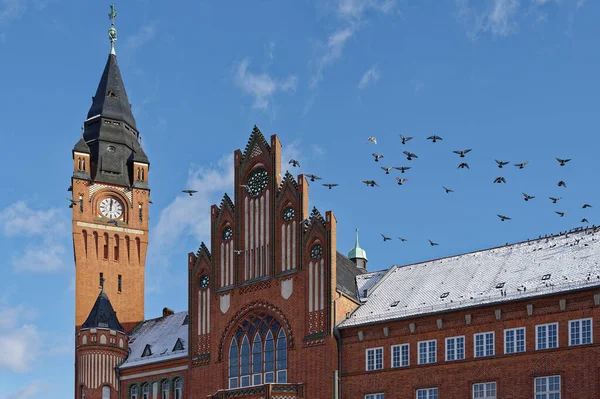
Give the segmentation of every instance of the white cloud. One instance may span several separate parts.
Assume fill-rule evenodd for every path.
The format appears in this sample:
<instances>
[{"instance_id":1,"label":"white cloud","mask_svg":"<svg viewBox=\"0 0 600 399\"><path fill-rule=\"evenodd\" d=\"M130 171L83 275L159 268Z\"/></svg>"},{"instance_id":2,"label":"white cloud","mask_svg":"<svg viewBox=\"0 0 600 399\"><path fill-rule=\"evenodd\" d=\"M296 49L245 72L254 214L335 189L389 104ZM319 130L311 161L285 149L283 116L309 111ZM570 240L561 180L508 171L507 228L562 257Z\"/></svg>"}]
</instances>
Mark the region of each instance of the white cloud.
<instances>
[{"instance_id":1,"label":"white cloud","mask_svg":"<svg viewBox=\"0 0 600 399\"><path fill-rule=\"evenodd\" d=\"M381 77L381 73L377 65L374 65L366 71L362 76L358 84L358 89L364 89L371 85L376 83Z\"/></svg>"},{"instance_id":2,"label":"white cloud","mask_svg":"<svg viewBox=\"0 0 600 399\"><path fill-rule=\"evenodd\" d=\"M366 14L370 11L385 14L391 13L396 7L396 0L339 0L337 4L336 15L344 21L342 26L336 29L329 35L325 44L322 44L322 55L316 60L316 70L315 74L310 81L310 87L315 89L323 78L323 70L330 65L342 57L343 51L347 43L356 33L364 21Z\"/></svg>"},{"instance_id":3,"label":"white cloud","mask_svg":"<svg viewBox=\"0 0 600 399\"><path fill-rule=\"evenodd\" d=\"M58 209L36 210L32 209L23 201L17 201L0 212L0 229L6 237L33 236L42 236L34 245L29 245L20 253L14 253L12 257L12 263L15 269L23 271L46 272L51 272L61 269L64 265L64 259L67 253L63 240L69 235L65 216Z\"/></svg>"},{"instance_id":4,"label":"white cloud","mask_svg":"<svg viewBox=\"0 0 600 399\"><path fill-rule=\"evenodd\" d=\"M158 21L153 21L149 23L141 26L137 33L133 35L128 37L126 41L126 45L129 50L134 51L138 49L156 37Z\"/></svg>"},{"instance_id":5,"label":"white cloud","mask_svg":"<svg viewBox=\"0 0 600 399\"><path fill-rule=\"evenodd\" d=\"M253 73L248 71L249 59L244 59L237 67L235 78L236 82L242 91L254 98L253 107L258 109L265 110L267 109L272 98L277 92L295 91L297 83L297 76L291 75L284 79L277 79L272 77L266 73Z\"/></svg>"},{"instance_id":6,"label":"white cloud","mask_svg":"<svg viewBox=\"0 0 600 399\"><path fill-rule=\"evenodd\" d=\"M210 227L210 206L221 198L224 192L231 192L233 187L234 169L233 155L229 155L220 159L216 165L207 166L194 166L190 167L185 188L198 191L191 196L184 194L178 196L160 212L158 223L152 228L152 246L168 252L168 247L177 242L179 238L185 234L191 235L198 241L203 240L209 243Z\"/></svg>"},{"instance_id":7,"label":"white cloud","mask_svg":"<svg viewBox=\"0 0 600 399\"><path fill-rule=\"evenodd\" d=\"M31 320L36 317L37 313L33 310L23 305L18 305L13 307L4 306L0 307L0 329L8 329L16 327L19 323L20 319Z\"/></svg>"},{"instance_id":8,"label":"white cloud","mask_svg":"<svg viewBox=\"0 0 600 399\"><path fill-rule=\"evenodd\" d=\"M507 36L515 32L518 26L517 21L519 6L519 0L492 0L487 2L487 7L483 10L477 10L469 5L469 0L457 0L458 12L458 18L464 22L467 26L467 35L471 40L476 40L482 32L491 34L494 36Z\"/></svg>"},{"instance_id":9,"label":"white cloud","mask_svg":"<svg viewBox=\"0 0 600 399\"><path fill-rule=\"evenodd\" d=\"M66 228L65 224L59 216L59 212L57 209L41 210L33 210L23 201L17 201L0 212L0 224L5 235L9 237L21 235L27 236L36 235L41 235L51 231L56 232L57 228L62 231Z\"/></svg>"},{"instance_id":10,"label":"white cloud","mask_svg":"<svg viewBox=\"0 0 600 399\"><path fill-rule=\"evenodd\" d=\"M41 337L35 325L26 324L18 328L5 332L0 332L0 368L15 372L28 372L36 359L41 345Z\"/></svg>"},{"instance_id":11,"label":"white cloud","mask_svg":"<svg viewBox=\"0 0 600 399\"><path fill-rule=\"evenodd\" d=\"M53 272L61 269L65 266L64 259L67 253L64 245L60 242L56 242L52 239L47 239L39 245L27 247L23 253L12 257L12 263L16 270L22 271L39 272Z\"/></svg>"},{"instance_id":12,"label":"white cloud","mask_svg":"<svg viewBox=\"0 0 600 399\"><path fill-rule=\"evenodd\" d=\"M6 24L12 21L20 19L24 14L27 8L26 0L3 0L0 4L0 25Z\"/></svg>"},{"instance_id":13,"label":"white cloud","mask_svg":"<svg viewBox=\"0 0 600 399\"><path fill-rule=\"evenodd\" d=\"M294 140L282 146L281 152L282 172L283 174L287 170L296 178L303 166L307 163L307 159L303 155L300 150L300 143L298 140ZM288 162L293 159L299 162L300 166L294 167Z\"/></svg>"},{"instance_id":14,"label":"white cloud","mask_svg":"<svg viewBox=\"0 0 600 399\"><path fill-rule=\"evenodd\" d=\"M25 399L42 397L47 395L50 388L49 384L43 382L39 380L32 381L24 387L8 396L7 399Z\"/></svg>"}]
</instances>

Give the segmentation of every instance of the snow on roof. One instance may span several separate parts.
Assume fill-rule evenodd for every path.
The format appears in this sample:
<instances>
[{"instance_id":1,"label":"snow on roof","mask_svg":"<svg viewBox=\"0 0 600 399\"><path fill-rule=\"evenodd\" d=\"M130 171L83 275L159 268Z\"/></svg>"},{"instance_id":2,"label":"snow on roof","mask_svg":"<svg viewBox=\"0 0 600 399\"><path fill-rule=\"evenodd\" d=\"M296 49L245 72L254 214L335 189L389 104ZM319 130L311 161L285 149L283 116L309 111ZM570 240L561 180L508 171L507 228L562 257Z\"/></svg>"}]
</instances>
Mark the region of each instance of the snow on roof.
<instances>
[{"instance_id":1,"label":"snow on roof","mask_svg":"<svg viewBox=\"0 0 600 399\"><path fill-rule=\"evenodd\" d=\"M188 324L184 324L188 311L182 311L168 316L144 321L130 334L129 343L130 354L120 368L125 368L186 357L188 353ZM173 351L178 339L182 341L184 349ZM147 344L149 346L151 355L142 357Z\"/></svg>"},{"instance_id":2,"label":"snow on roof","mask_svg":"<svg viewBox=\"0 0 600 399\"><path fill-rule=\"evenodd\" d=\"M357 276L359 299L364 303L347 319L340 324L341 328L411 317L450 310L522 299L578 289L600 286L600 235L597 228L583 230L481 251L409 265Z\"/></svg>"}]
</instances>

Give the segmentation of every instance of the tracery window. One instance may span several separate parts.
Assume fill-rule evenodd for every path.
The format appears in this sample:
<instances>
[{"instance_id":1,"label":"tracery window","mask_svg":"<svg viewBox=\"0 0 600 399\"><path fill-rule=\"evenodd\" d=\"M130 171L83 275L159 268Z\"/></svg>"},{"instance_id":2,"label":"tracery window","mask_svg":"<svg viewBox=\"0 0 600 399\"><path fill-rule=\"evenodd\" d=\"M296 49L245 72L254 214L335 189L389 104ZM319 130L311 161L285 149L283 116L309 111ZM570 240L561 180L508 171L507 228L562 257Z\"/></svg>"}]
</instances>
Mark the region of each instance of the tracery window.
<instances>
[{"instance_id":1,"label":"tracery window","mask_svg":"<svg viewBox=\"0 0 600 399\"><path fill-rule=\"evenodd\" d=\"M229 389L269 383L287 383L287 335L278 320L265 313L251 315L239 325L231 341L229 352Z\"/></svg>"}]
</instances>

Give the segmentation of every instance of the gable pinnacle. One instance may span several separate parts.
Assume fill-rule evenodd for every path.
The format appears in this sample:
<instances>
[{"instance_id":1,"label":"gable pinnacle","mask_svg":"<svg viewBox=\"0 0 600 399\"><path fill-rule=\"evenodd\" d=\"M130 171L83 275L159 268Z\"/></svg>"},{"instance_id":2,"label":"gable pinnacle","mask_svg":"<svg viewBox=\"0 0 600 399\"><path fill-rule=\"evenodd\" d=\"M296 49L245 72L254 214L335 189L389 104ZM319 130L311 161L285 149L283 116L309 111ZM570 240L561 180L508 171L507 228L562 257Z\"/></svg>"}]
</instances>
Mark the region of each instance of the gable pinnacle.
<instances>
[{"instance_id":1,"label":"gable pinnacle","mask_svg":"<svg viewBox=\"0 0 600 399\"><path fill-rule=\"evenodd\" d=\"M115 27L115 19L117 15L116 9L114 5L115 4L110 5L111 11L108 15L111 20L111 26L108 31L108 35L111 43L111 47L110 54L112 55L116 55L114 45L114 43L117 39L117 31Z\"/></svg>"}]
</instances>

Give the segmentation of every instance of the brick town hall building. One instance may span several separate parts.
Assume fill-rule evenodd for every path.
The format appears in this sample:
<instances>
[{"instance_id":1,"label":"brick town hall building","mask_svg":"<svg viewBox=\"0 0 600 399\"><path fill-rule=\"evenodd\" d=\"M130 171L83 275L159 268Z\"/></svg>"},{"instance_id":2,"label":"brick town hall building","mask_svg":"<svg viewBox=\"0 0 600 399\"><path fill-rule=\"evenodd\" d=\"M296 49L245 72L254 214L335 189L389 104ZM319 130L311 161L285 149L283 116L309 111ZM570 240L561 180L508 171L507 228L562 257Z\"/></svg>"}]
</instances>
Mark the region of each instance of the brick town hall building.
<instances>
[{"instance_id":1,"label":"brick town hall building","mask_svg":"<svg viewBox=\"0 0 600 399\"><path fill-rule=\"evenodd\" d=\"M224 195L221 203L211 207L211 241L188 255L188 311L174 312L165 307L162 318L144 320L144 272L148 241L150 162L142 147L113 46L84 125L83 135L73 148L72 222L76 275L76 316L75 395L76 399L299 398L321 399L464 398L600 398L600 327L595 327L600 321L600 238L593 228L451 257L368 273L366 252L357 243L347 256L337 251L335 214L309 208L308 179L282 172L280 139L274 135L267 140L256 126L244 150L234 151L235 179L233 196Z\"/></svg>"}]
</instances>

